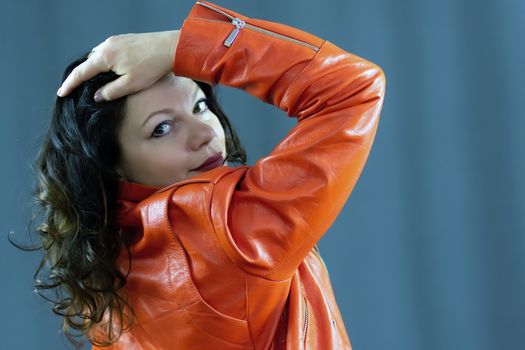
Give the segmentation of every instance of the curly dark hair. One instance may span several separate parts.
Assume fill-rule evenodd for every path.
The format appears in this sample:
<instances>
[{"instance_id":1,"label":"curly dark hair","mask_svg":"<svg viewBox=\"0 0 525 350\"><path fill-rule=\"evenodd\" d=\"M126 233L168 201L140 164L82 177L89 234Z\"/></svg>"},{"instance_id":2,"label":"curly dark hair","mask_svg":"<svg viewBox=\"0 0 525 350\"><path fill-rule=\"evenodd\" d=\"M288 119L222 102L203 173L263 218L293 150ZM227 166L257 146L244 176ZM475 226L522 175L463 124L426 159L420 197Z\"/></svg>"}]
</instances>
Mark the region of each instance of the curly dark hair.
<instances>
[{"instance_id":1,"label":"curly dark hair","mask_svg":"<svg viewBox=\"0 0 525 350\"><path fill-rule=\"evenodd\" d=\"M133 310L127 302L122 289L126 282L126 275L117 268L116 260L123 248L129 252L130 243L115 222L119 177L115 169L121 153L115 132L123 120L126 97L100 103L94 102L93 95L101 86L119 77L114 72L102 73L83 83L67 96L57 97L52 113L48 130L44 138L35 164L36 178L34 197L37 207L34 218L35 230L42 240L37 249L42 249L43 255L35 275L35 292L54 304L53 312L64 317L63 330L66 338L78 348L85 342L77 339L87 337L99 347L113 344L133 321ZM228 119L217 101L215 87L203 82L195 81L206 95L209 109L217 115L225 131L227 156L226 161L246 164L246 153ZM66 67L62 82L74 68L86 60L88 52ZM105 336L99 339L91 337L95 328ZM54 292L54 298L46 296L49 291ZM130 266L133 258L128 254ZM25 248L10 241L20 248Z\"/></svg>"}]
</instances>

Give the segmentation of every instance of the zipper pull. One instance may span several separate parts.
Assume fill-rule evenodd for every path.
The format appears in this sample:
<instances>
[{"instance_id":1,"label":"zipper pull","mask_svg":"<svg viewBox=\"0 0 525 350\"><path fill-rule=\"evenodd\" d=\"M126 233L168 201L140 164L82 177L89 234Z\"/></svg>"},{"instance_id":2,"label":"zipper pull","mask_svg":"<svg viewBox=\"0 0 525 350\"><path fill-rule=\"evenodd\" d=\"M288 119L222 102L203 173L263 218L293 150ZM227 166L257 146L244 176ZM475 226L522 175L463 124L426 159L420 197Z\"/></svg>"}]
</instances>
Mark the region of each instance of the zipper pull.
<instances>
[{"instance_id":1,"label":"zipper pull","mask_svg":"<svg viewBox=\"0 0 525 350\"><path fill-rule=\"evenodd\" d=\"M232 18L232 23L235 27L231 33L229 35L224 42L225 47L230 47L233 43L237 37L239 33L241 28L245 27L245 23L242 19L236 18Z\"/></svg>"}]
</instances>

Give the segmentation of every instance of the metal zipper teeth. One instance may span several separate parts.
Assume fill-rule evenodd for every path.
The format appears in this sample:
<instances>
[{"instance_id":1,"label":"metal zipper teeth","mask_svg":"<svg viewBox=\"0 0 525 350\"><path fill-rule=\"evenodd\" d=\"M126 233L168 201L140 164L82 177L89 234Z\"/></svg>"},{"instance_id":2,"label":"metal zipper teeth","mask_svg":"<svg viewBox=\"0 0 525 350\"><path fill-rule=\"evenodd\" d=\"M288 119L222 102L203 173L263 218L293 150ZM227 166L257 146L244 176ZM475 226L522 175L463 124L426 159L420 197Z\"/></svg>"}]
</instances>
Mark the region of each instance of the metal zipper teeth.
<instances>
[{"instance_id":1,"label":"metal zipper teeth","mask_svg":"<svg viewBox=\"0 0 525 350\"><path fill-rule=\"evenodd\" d=\"M306 299L306 298L303 294L303 298L305 306L305 317L303 329L303 339L306 344L306 334L308 326L309 317L308 306Z\"/></svg>"},{"instance_id":2,"label":"metal zipper teeth","mask_svg":"<svg viewBox=\"0 0 525 350\"><path fill-rule=\"evenodd\" d=\"M241 28L244 28L280 39L284 40L289 41L302 46L307 47L315 51L319 51L320 48L316 46L303 41L286 36L266 29L261 28L245 22L244 21L234 17L220 9L214 7L202 2L198 1L197 0L197 4L222 15L226 17L232 21L230 22L226 21L214 20L209 21L215 22L228 23L232 24L236 26L229 36L225 41L225 45L229 47L235 40Z\"/></svg>"}]
</instances>

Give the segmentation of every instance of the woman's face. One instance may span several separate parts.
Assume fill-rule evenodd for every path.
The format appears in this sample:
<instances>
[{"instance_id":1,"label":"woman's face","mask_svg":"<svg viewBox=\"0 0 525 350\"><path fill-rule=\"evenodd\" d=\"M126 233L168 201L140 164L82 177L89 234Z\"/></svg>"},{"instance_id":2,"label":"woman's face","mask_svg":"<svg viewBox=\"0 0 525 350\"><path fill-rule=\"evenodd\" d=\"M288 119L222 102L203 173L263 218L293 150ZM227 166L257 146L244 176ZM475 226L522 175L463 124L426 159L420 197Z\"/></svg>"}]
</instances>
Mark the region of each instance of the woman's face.
<instances>
[{"instance_id":1,"label":"woman's face","mask_svg":"<svg viewBox=\"0 0 525 350\"><path fill-rule=\"evenodd\" d=\"M127 96L123 121L117 133L122 152L121 162L117 167L118 174L128 181L154 186L164 186L187 179L201 172L192 170L200 165L211 156L220 151L226 159L226 147L224 131L216 115L208 109L203 92L193 80L170 73L148 88Z\"/></svg>"}]
</instances>

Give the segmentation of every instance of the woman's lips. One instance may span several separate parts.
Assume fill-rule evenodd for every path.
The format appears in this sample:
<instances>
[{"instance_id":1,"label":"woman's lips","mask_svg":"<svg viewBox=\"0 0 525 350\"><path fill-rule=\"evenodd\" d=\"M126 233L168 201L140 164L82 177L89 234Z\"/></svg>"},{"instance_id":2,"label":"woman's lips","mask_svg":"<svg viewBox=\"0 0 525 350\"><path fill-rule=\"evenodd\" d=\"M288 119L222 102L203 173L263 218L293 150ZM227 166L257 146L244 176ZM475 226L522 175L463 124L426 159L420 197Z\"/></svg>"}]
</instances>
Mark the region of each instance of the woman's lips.
<instances>
[{"instance_id":1,"label":"woman's lips","mask_svg":"<svg viewBox=\"0 0 525 350\"><path fill-rule=\"evenodd\" d=\"M224 160L223 159L221 152L219 152L209 158L202 164L197 168L191 170L194 171L203 171L211 169L217 166L222 165Z\"/></svg>"}]
</instances>

